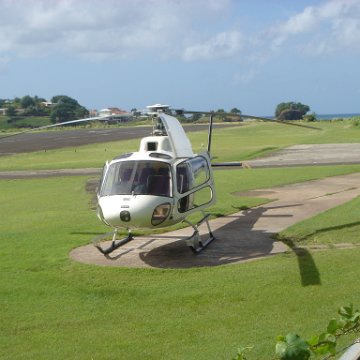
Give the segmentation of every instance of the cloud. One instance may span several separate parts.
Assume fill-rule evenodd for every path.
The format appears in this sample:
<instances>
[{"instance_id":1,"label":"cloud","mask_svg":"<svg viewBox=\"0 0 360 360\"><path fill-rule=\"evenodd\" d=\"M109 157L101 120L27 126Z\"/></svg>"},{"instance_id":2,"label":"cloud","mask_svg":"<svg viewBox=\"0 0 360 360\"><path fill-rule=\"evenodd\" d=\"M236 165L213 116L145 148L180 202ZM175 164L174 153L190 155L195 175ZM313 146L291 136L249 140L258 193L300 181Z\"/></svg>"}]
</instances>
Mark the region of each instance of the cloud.
<instances>
[{"instance_id":1,"label":"cloud","mask_svg":"<svg viewBox=\"0 0 360 360\"><path fill-rule=\"evenodd\" d=\"M89 56L101 58L115 57L124 58L151 53L156 53L165 56L181 53L182 44L189 41L197 30L197 23L205 23L209 20L215 19L217 15L229 7L230 1L219 2L214 0L200 0L195 2L191 0L176 1L166 0L124 0L120 1L112 0L103 1L93 0L82 1L72 0L19 0L15 1L5 0L0 0L0 54L6 52L25 57L55 54L69 54L77 56Z\"/></svg>"},{"instance_id":2,"label":"cloud","mask_svg":"<svg viewBox=\"0 0 360 360\"><path fill-rule=\"evenodd\" d=\"M185 61L204 60L212 60L231 57L238 54L244 46L245 42L245 38L240 32L236 31L230 31L226 32L222 32L216 35L210 39L202 43L199 43L186 47L183 54L183 58Z\"/></svg>"},{"instance_id":3,"label":"cloud","mask_svg":"<svg viewBox=\"0 0 360 360\"><path fill-rule=\"evenodd\" d=\"M360 51L360 0L332 0L318 6L311 6L307 7L300 13L293 15L286 21L273 27L268 31L268 35L271 39L271 48L274 50L282 48L285 44L290 45L295 44L300 51L304 51L315 54L326 54L336 52L345 49Z\"/></svg>"},{"instance_id":4,"label":"cloud","mask_svg":"<svg viewBox=\"0 0 360 360\"><path fill-rule=\"evenodd\" d=\"M267 28L262 28L260 23L259 31L249 32L236 28L231 24L233 30L225 30L215 34L205 34L202 38L187 45L184 49L182 57L184 61L198 61L231 58L243 63L247 61L262 66L272 57L283 51L294 54L319 55L348 51L353 53L360 51L360 0L331 0L316 6L307 6L301 12L294 14L284 21L275 23ZM235 75L238 79L243 76ZM239 55L246 54L246 56Z\"/></svg>"},{"instance_id":5,"label":"cloud","mask_svg":"<svg viewBox=\"0 0 360 360\"><path fill-rule=\"evenodd\" d=\"M246 71L240 72L236 72L238 73L234 74L233 79L235 83L247 84L251 82L258 74L258 70L254 68L249 68L251 69L246 69Z\"/></svg>"},{"instance_id":6,"label":"cloud","mask_svg":"<svg viewBox=\"0 0 360 360\"><path fill-rule=\"evenodd\" d=\"M289 51L316 54L330 53L343 50L360 51L360 0L331 0L316 6L309 6L280 23L270 25L266 28L254 18L255 26L247 27L243 25L241 7L235 0L220 1L216 0L108 0L104 1L92 0L83 1L73 0L0 0L0 57L7 59L17 57L42 57L52 55L66 55L96 60L111 59L128 59L152 56L156 59L176 58L188 62L227 59L265 63L267 59L285 48Z\"/></svg>"}]
</instances>

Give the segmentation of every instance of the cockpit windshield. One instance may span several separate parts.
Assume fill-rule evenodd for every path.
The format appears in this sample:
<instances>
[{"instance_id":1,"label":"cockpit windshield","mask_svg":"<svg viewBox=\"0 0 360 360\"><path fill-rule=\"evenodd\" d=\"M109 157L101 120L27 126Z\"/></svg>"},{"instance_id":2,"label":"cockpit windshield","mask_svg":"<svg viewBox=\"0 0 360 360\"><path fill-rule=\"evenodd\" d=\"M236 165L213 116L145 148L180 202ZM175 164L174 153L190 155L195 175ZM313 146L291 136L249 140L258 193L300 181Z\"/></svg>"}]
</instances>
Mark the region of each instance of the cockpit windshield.
<instances>
[{"instance_id":1,"label":"cockpit windshield","mask_svg":"<svg viewBox=\"0 0 360 360\"><path fill-rule=\"evenodd\" d=\"M112 164L109 168L105 176L100 192L100 196L119 195L153 195L170 197L171 191L171 176L170 167L168 163L157 161L122 161Z\"/></svg>"}]
</instances>

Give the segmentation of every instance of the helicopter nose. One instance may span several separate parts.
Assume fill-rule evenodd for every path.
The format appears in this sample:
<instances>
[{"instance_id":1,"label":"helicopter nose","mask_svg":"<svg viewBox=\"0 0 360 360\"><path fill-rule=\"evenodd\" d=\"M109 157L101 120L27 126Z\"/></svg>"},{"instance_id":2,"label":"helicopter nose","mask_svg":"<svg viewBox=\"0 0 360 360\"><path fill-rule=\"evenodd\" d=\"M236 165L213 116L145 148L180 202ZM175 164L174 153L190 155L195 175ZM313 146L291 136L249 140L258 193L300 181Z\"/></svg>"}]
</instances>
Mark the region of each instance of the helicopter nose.
<instances>
[{"instance_id":1,"label":"helicopter nose","mask_svg":"<svg viewBox=\"0 0 360 360\"><path fill-rule=\"evenodd\" d=\"M170 209L171 208L169 203L164 204L164 199L161 197L142 195L137 195L136 198L132 198L128 200L129 196L107 196L99 199L99 207L102 212L98 211L99 218L106 224L112 227L137 228L151 228L159 225L165 222L168 217Z\"/></svg>"}]
</instances>

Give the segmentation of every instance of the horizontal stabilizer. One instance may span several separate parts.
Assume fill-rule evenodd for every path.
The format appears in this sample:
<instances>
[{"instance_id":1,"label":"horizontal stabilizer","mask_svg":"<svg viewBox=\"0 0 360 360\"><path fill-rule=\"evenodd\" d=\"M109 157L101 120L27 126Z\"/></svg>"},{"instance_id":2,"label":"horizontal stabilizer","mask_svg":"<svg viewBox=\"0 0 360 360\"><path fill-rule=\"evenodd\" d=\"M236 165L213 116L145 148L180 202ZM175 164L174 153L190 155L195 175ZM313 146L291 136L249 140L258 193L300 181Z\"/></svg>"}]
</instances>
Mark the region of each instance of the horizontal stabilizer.
<instances>
[{"instance_id":1,"label":"horizontal stabilizer","mask_svg":"<svg viewBox=\"0 0 360 360\"><path fill-rule=\"evenodd\" d=\"M221 162L217 163L211 163L212 167L242 167L243 164L240 162Z\"/></svg>"}]
</instances>

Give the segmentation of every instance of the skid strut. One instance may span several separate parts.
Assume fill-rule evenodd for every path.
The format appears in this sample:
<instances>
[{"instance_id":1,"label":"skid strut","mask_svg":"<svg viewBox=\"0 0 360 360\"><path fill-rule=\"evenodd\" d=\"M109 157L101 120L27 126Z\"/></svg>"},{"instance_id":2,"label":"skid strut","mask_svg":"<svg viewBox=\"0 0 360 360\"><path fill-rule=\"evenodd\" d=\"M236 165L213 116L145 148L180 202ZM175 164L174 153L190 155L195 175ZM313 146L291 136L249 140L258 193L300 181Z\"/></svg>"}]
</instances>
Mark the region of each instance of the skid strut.
<instances>
[{"instance_id":1,"label":"skid strut","mask_svg":"<svg viewBox=\"0 0 360 360\"><path fill-rule=\"evenodd\" d=\"M210 226L208 220L209 214L206 214L202 211L203 217L200 221L195 224L193 224L189 221L185 219L184 222L188 223L194 230L193 234L185 240L190 249L196 254L198 254L203 250L214 240L215 240L215 237L211 231ZM202 241L199 232L198 228L205 220L208 230L208 234L209 234L208 238L204 241Z\"/></svg>"},{"instance_id":2,"label":"skid strut","mask_svg":"<svg viewBox=\"0 0 360 360\"><path fill-rule=\"evenodd\" d=\"M104 255L108 255L120 247L132 240L133 240L133 237L130 230L129 231L127 237L124 238L120 240L116 240L117 232L118 234L118 229L115 229L113 233L112 241L111 245L108 248L104 249L100 246L100 241L110 234L112 233L108 233L104 235L99 236L93 240L93 243L96 248Z\"/></svg>"}]
</instances>

